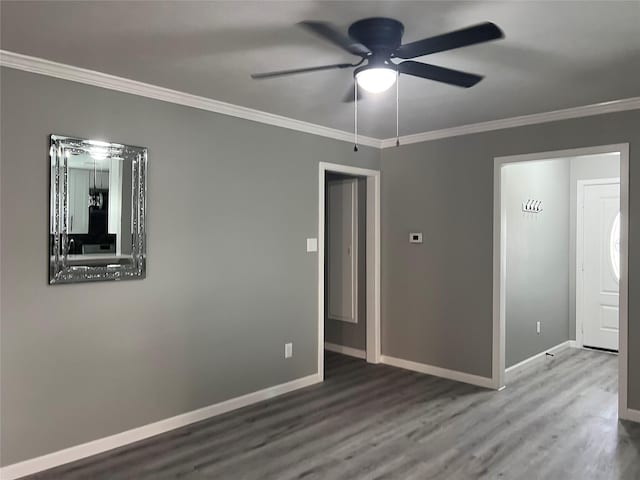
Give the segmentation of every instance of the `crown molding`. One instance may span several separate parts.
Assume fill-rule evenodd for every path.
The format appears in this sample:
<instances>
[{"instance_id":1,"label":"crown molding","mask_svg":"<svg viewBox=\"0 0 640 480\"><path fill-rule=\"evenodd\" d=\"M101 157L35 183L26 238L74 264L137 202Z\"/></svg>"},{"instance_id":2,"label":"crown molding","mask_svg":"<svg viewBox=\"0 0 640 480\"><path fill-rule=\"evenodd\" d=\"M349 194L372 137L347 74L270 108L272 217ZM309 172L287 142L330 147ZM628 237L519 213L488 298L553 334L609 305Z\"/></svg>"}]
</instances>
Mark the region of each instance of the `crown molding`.
<instances>
[{"instance_id":1,"label":"crown molding","mask_svg":"<svg viewBox=\"0 0 640 480\"><path fill-rule=\"evenodd\" d=\"M108 74L4 50L0 50L0 66L16 69L99 87L221 114L347 142L353 143L353 133L323 126L228 103ZM445 138L523 126L609 113L640 109L640 97L623 99L547 112L471 124L413 134L400 137L400 145L425 142ZM359 135L359 144L381 149L396 146L396 138L380 139Z\"/></svg>"},{"instance_id":2,"label":"crown molding","mask_svg":"<svg viewBox=\"0 0 640 480\"><path fill-rule=\"evenodd\" d=\"M302 132L352 143L354 139L353 133L298 120L208 98L91 70L0 49L0 66L48 76L103 88L199 109ZM358 135L358 144L377 148L381 148L381 140L369 137Z\"/></svg>"},{"instance_id":3,"label":"crown molding","mask_svg":"<svg viewBox=\"0 0 640 480\"><path fill-rule=\"evenodd\" d=\"M439 139L503 129L549 122L590 116L609 113L640 109L640 96L623 99L547 112L521 116L454 127L414 134L400 137L400 145L419 143ZM396 137L383 139L381 148L396 147Z\"/></svg>"}]
</instances>

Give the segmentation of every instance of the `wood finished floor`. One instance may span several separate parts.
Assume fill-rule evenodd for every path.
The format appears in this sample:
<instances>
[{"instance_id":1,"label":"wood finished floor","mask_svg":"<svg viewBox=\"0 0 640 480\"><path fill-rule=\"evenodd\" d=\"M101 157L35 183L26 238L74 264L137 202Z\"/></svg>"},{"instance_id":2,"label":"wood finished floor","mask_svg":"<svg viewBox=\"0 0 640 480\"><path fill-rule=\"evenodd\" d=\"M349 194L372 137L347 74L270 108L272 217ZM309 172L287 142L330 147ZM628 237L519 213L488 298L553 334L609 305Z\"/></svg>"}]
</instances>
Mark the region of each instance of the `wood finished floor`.
<instances>
[{"instance_id":1,"label":"wood finished floor","mask_svg":"<svg viewBox=\"0 0 640 480\"><path fill-rule=\"evenodd\" d=\"M33 479L217 479L228 480L305 479L515 479L520 480L611 479L640 480L640 425L617 420L617 356L603 353L569 349L513 375L504 391L496 392L382 365L368 365L363 361L331 353L326 354L326 382L62 467L29 477Z\"/></svg>"}]
</instances>

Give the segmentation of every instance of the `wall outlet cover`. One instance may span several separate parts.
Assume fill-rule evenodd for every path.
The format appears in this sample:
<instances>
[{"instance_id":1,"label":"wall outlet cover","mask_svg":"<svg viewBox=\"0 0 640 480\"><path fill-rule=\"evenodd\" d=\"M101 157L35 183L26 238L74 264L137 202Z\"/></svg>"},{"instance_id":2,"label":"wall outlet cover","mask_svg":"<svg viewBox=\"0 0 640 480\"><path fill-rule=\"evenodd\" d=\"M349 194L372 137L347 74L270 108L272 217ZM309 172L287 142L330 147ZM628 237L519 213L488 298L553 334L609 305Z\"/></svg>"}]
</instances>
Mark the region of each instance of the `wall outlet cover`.
<instances>
[{"instance_id":1,"label":"wall outlet cover","mask_svg":"<svg viewBox=\"0 0 640 480\"><path fill-rule=\"evenodd\" d=\"M423 236L422 232L413 232L409 234L409 242L412 243L423 243Z\"/></svg>"},{"instance_id":2,"label":"wall outlet cover","mask_svg":"<svg viewBox=\"0 0 640 480\"><path fill-rule=\"evenodd\" d=\"M317 238L307 238L307 252L317 252L318 248L318 245Z\"/></svg>"}]
</instances>

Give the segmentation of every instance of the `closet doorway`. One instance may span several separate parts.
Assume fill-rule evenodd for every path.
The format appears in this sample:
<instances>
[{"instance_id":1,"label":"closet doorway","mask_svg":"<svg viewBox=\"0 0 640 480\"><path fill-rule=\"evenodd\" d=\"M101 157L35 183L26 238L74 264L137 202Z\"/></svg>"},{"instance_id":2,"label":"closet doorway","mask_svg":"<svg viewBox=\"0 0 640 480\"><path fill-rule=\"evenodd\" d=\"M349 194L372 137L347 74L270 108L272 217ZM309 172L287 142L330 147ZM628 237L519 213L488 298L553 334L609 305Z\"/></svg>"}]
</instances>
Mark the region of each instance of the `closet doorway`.
<instances>
[{"instance_id":1,"label":"closet doorway","mask_svg":"<svg viewBox=\"0 0 640 480\"><path fill-rule=\"evenodd\" d=\"M319 168L318 289L318 370L324 379L324 349L364 359L370 363L379 363L380 359L380 171L321 162Z\"/></svg>"}]
</instances>

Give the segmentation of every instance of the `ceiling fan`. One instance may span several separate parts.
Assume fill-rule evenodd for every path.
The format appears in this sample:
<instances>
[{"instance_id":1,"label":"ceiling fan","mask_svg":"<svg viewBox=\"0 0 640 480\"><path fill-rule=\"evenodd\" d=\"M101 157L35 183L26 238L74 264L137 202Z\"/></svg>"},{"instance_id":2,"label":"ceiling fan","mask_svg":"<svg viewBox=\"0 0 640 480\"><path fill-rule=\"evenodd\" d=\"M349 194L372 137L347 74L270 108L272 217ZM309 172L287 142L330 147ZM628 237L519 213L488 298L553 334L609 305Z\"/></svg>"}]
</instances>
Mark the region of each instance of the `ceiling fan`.
<instances>
[{"instance_id":1,"label":"ceiling fan","mask_svg":"<svg viewBox=\"0 0 640 480\"><path fill-rule=\"evenodd\" d=\"M405 44L400 43L405 29L402 23L392 18L378 17L360 20L350 25L347 36L334 26L325 22L306 21L299 23L300 26L334 44L351 54L362 58L358 63L343 63L254 74L250 76L255 79L264 79L296 74L335 69L355 68L354 77L357 85L366 91L373 93L383 92L391 87L396 81L398 74L405 74L466 88L471 87L479 82L483 76L410 60L406 60L431 54L503 38L504 34L498 26L489 22ZM353 101L356 96L348 92L345 101ZM392 59L406 59L398 64Z\"/></svg>"}]
</instances>

